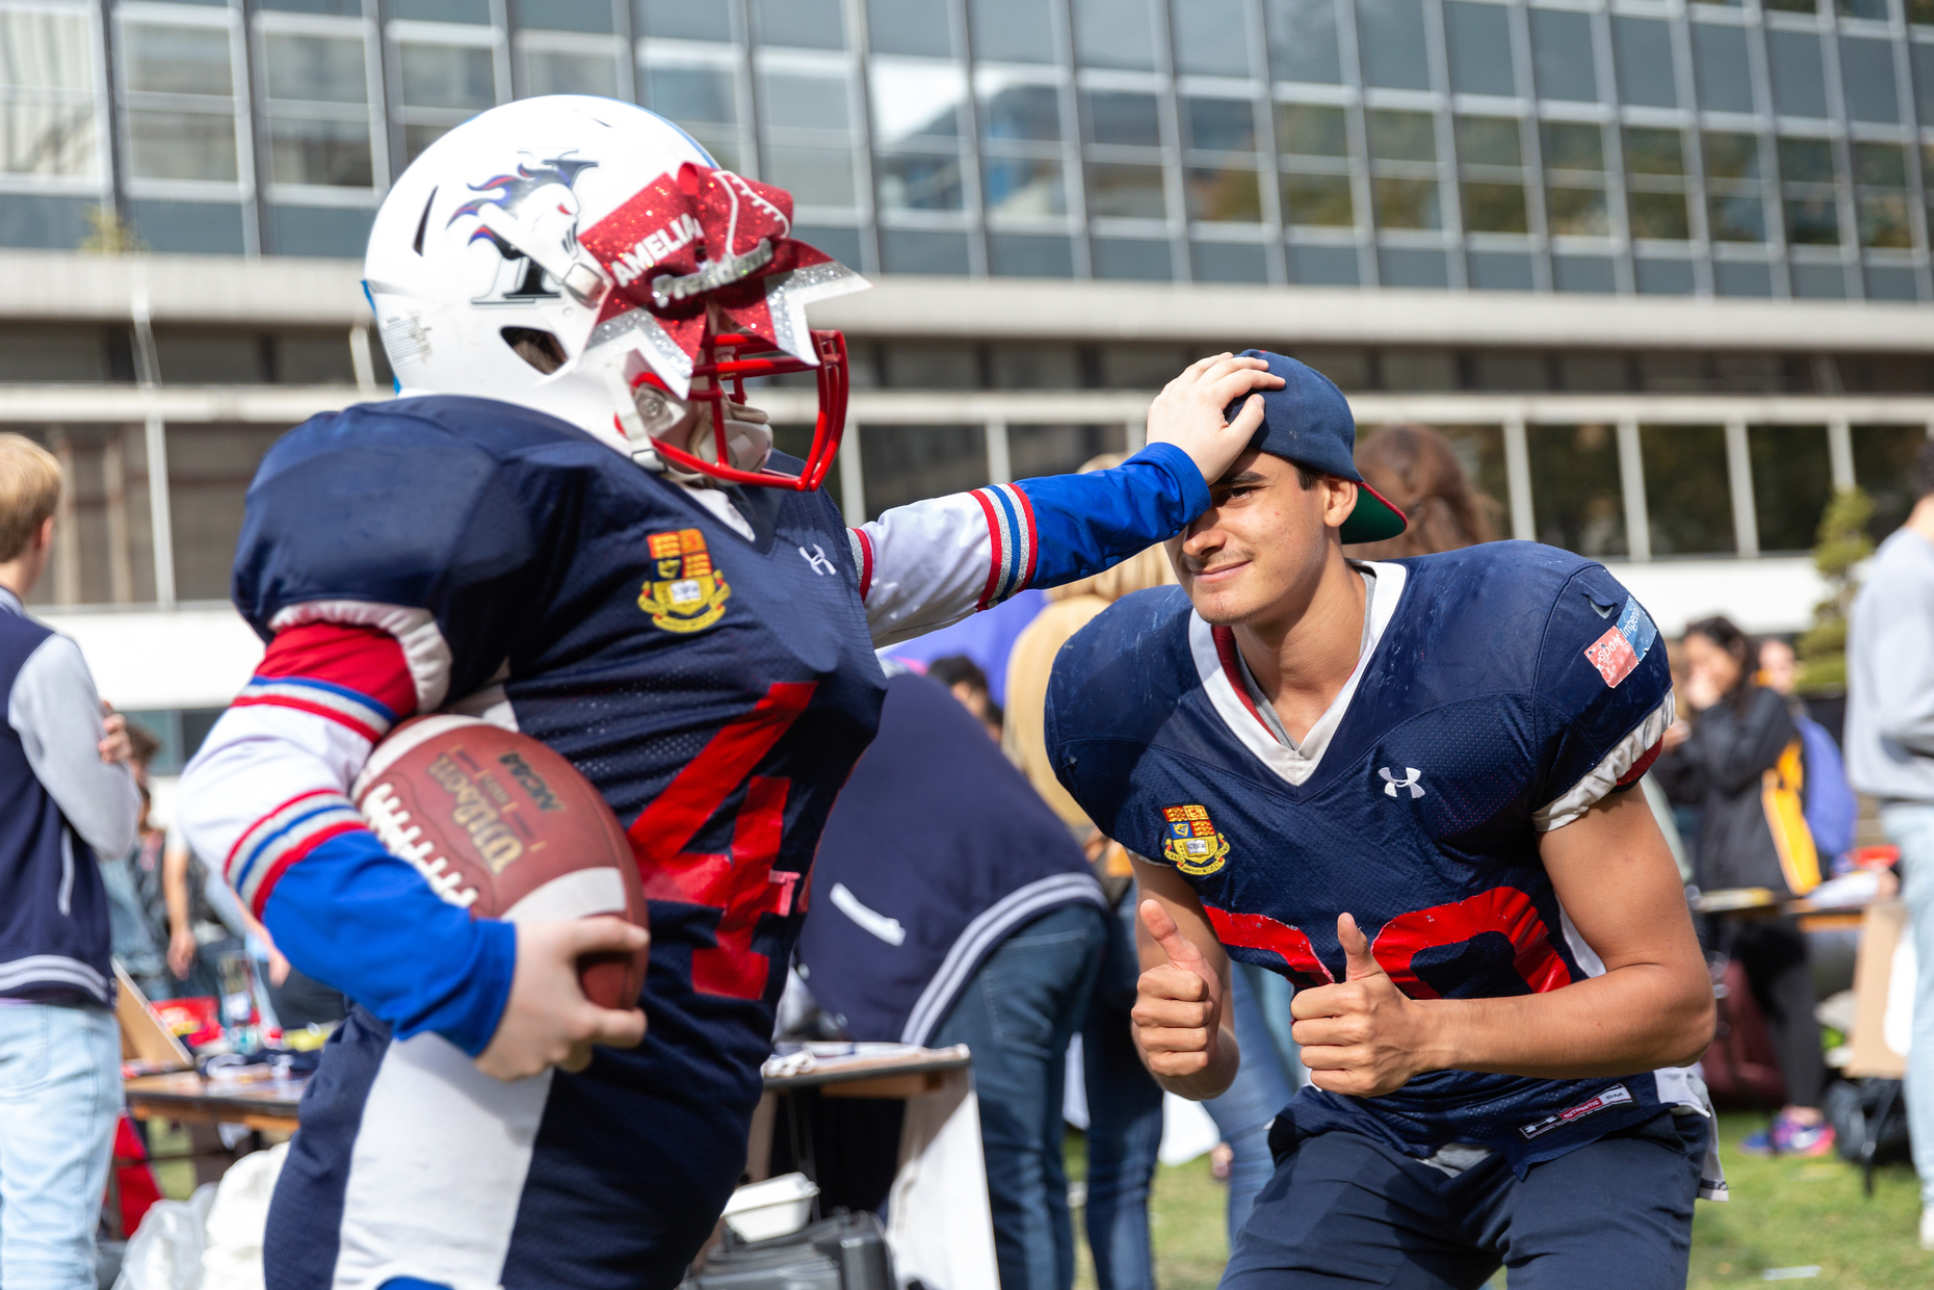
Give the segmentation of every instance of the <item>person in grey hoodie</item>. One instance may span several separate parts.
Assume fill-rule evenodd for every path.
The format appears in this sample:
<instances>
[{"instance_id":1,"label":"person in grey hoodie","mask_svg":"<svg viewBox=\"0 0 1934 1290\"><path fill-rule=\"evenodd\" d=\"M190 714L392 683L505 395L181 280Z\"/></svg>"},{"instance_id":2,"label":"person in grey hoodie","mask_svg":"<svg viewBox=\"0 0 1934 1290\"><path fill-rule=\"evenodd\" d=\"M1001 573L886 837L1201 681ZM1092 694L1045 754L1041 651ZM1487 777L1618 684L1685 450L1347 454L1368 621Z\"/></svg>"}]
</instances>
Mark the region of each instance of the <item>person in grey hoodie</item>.
<instances>
[{"instance_id":1,"label":"person in grey hoodie","mask_svg":"<svg viewBox=\"0 0 1934 1290\"><path fill-rule=\"evenodd\" d=\"M1934 1251L1934 441L1922 446L1910 477L1917 500L1905 523L1883 542L1869 566L1851 613L1848 644L1848 704L1845 734L1847 772L1855 789L1878 799L1882 826L1900 853L1900 874L1918 961L1906 1090L1913 1157L1923 1196L1918 1238L1923 1248Z\"/></svg>"},{"instance_id":2,"label":"person in grey hoodie","mask_svg":"<svg viewBox=\"0 0 1934 1290\"><path fill-rule=\"evenodd\" d=\"M0 434L0 713L0 966L0 1285L9 1290L93 1290L95 1281L94 1241L121 1094L119 1034L114 1018L108 901L97 858L126 855L135 840L139 805L123 718L104 715L92 680L76 644L26 615L22 604L48 563L62 473L54 456L18 434Z\"/></svg>"}]
</instances>

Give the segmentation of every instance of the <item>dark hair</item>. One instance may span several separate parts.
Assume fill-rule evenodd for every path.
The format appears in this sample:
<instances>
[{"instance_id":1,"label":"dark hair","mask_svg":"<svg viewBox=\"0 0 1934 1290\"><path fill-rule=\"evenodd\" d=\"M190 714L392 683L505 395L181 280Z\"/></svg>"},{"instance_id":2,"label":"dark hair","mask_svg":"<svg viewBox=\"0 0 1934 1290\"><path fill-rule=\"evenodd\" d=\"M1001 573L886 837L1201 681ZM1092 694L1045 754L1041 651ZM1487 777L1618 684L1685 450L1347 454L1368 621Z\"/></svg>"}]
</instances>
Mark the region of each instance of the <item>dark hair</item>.
<instances>
[{"instance_id":1,"label":"dark hair","mask_svg":"<svg viewBox=\"0 0 1934 1290\"><path fill-rule=\"evenodd\" d=\"M162 747L160 738L147 728L137 723L131 721L127 723L126 731L131 747L131 762L143 765L150 763Z\"/></svg>"},{"instance_id":2,"label":"dark hair","mask_svg":"<svg viewBox=\"0 0 1934 1290\"><path fill-rule=\"evenodd\" d=\"M929 677L950 688L956 684L965 683L971 688L991 695L991 687L985 671L971 658L963 654L941 656L928 664L927 673Z\"/></svg>"},{"instance_id":3,"label":"dark hair","mask_svg":"<svg viewBox=\"0 0 1934 1290\"><path fill-rule=\"evenodd\" d=\"M1366 438L1356 449L1355 461L1366 482L1407 516L1405 532L1383 542L1352 547L1351 555L1363 558L1399 558L1455 549L1494 540L1496 533L1491 519L1498 503L1475 489L1459 462L1451 442L1438 431L1422 425L1402 424L1387 427Z\"/></svg>"},{"instance_id":4,"label":"dark hair","mask_svg":"<svg viewBox=\"0 0 1934 1290\"><path fill-rule=\"evenodd\" d=\"M1689 622L1684 631L1686 637L1697 635L1705 637L1734 660L1738 667L1738 678L1722 698L1731 700L1736 708L1742 708L1749 699L1755 683L1753 677L1757 667L1757 643L1728 618L1722 615L1715 615Z\"/></svg>"},{"instance_id":5,"label":"dark hair","mask_svg":"<svg viewBox=\"0 0 1934 1290\"><path fill-rule=\"evenodd\" d=\"M1911 481L1917 501L1934 495L1934 438L1922 444L1917 454L1911 472Z\"/></svg>"}]
</instances>

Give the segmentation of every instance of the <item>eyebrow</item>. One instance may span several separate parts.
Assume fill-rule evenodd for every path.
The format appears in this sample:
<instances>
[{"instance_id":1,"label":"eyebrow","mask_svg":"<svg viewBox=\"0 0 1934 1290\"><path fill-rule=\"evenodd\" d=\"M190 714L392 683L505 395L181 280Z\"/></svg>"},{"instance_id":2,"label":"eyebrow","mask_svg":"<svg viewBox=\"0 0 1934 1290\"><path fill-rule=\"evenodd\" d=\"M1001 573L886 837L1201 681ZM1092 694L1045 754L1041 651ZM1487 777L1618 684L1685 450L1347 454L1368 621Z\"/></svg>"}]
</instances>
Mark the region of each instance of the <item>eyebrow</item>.
<instances>
[{"instance_id":1,"label":"eyebrow","mask_svg":"<svg viewBox=\"0 0 1934 1290\"><path fill-rule=\"evenodd\" d=\"M1227 476L1215 482L1217 487L1228 487L1238 485L1265 482L1265 477L1260 473L1253 470L1247 470L1235 476Z\"/></svg>"}]
</instances>

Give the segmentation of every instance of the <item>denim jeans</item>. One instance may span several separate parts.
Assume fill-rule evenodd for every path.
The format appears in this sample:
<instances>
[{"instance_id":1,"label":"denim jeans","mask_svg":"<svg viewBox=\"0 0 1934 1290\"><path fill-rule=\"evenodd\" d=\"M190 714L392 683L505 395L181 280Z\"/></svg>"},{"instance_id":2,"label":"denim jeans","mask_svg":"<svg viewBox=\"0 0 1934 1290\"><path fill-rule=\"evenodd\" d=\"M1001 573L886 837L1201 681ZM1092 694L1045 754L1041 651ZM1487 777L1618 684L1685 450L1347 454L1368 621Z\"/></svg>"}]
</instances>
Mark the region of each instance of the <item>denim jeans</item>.
<instances>
[{"instance_id":1,"label":"denim jeans","mask_svg":"<svg viewBox=\"0 0 1934 1290\"><path fill-rule=\"evenodd\" d=\"M1073 1280L1074 1249L1063 1160L1063 1098L1067 1047L1084 1020L1107 942L1104 910L1085 902L1054 910L1012 932L980 967L930 1041L935 1047L965 1042L971 1049L1001 1290L1068 1290Z\"/></svg>"},{"instance_id":2,"label":"denim jeans","mask_svg":"<svg viewBox=\"0 0 1934 1290\"><path fill-rule=\"evenodd\" d=\"M1275 1170L1268 1143L1269 1126L1294 1094L1297 1086L1274 1040L1253 983L1242 964L1232 963L1230 1003L1241 1061L1234 1081L1224 1094L1203 1104L1232 1152L1227 1213L1227 1233L1231 1250L1260 1192Z\"/></svg>"},{"instance_id":3,"label":"denim jeans","mask_svg":"<svg viewBox=\"0 0 1934 1290\"><path fill-rule=\"evenodd\" d=\"M119 1036L113 1014L99 1007L0 1002L0 1286L7 1290L92 1290L96 1284L95 1242L116 1122L122 1104Z\"/></svg>"},{"instance_id":4,"label":"denim jeans","mask_svg":"<svg viewBox=\"0 0 1934 1290\"><path fill-rule=\"evenodd\" d=\"M1131 1017L1140 972L1136 946L1136 900L1130 894L1109 918L1109 939L1083 1035L1083 1076L1090 1121L1087 1138L1088 1178L1085 1223L1099 1290L1153 1290L1154 1274L1148 1215L1149 1188L1156 1167L1163 1126L1163 1092L1141 1063L1133 1041Z\"/></svg>"},{"instance_id":5,"label":"denim jeans","mask_svg":"<svg viewBox=\"0 0 1934 1290\"><path fill-rule=\"evenodd\" d=\"M1903 899L1909 912L1909 931L1915 947L1918 979L1914 984L1913 1018L1905 1086L1905 1097L1914 1165L1920 1181L1923 1209L1934 1208L1934 804L1896 803L1881 807L1880 816L1886 835L1900 850Z\"/></svg>"}]
</instances>

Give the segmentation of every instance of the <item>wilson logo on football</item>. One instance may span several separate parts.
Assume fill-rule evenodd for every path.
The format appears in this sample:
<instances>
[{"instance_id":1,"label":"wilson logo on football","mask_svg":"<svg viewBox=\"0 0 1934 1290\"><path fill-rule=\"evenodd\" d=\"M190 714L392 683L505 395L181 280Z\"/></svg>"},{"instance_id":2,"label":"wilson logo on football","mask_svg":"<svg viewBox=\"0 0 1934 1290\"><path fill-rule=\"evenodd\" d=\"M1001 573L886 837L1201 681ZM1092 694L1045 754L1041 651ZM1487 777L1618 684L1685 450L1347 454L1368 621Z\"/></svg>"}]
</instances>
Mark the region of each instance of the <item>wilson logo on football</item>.
<instances>
[{"instance_id":1,"label":"wilson logo on football","mask_svg":"<svg viewBox=\"0 0 1934 1290\"><path fill-rule=\"evenodd\" d=\"M1230 843L1217 832L1209 818L1206 808L1196 803L1162 808L1167 830L1162 855L1186 875L1203 876L1215 873L1223 867L1230 850Z\"/></svg>"},{"instance_id":2,"label":"wilson logo on football","mask_svg":"<svg viewBox=\"0 0 1934 1290\"><path fill-rule=\"evenodd\" d=\"M649 535L648 548L656 577L645 583L637 604L649 614L653 626L682 635L707 629L721 618L732 589L714 566L701 532L695 528Z\"/></svg>"}]
</instances>

